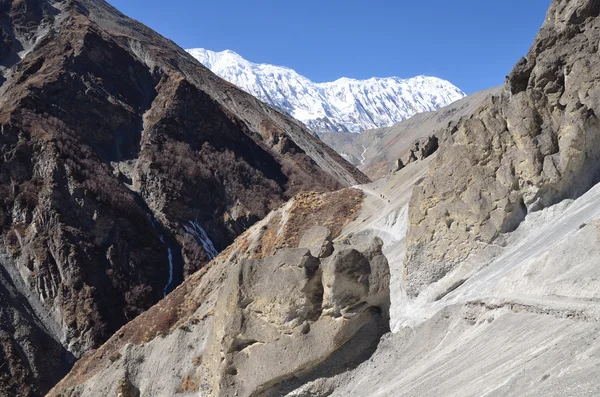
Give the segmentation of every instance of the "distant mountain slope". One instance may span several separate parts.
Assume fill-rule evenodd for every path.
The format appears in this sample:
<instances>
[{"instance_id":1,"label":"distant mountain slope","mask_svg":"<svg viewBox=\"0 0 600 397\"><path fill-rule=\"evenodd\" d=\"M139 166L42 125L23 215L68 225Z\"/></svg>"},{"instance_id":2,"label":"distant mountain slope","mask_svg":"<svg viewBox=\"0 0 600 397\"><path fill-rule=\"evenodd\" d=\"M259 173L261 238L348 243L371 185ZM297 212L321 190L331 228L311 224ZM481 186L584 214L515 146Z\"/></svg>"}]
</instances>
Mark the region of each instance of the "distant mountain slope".
<instances>
[{"instance_id":1,"label":"distant mountain slope","mask_svg":"<svg viewBox=\"0 0 600 397\"><path fill-rule=\"evenodd\" d=\"M288 68L274 65L251 63L238 54L229 50L218 52L198 48L187 51L216 74L255 96L263 101L280 109L304 123L315 132L331 131L360 133L368 129L390 126L421 112L432 111L449 104L465 96L463 92L449 82L435 77L420 76L409 79L401 79L396 77L361 80L342 78L333 82L316 83Z\"/></svg>"},{"instance_id":2,"label":"distant mountain slope","mask_svg":"<svg viewBox=\"0 0 600 397\"><path fill-rule=\"evenodd\" d=\"M439 130L446 127L449 123L471 115L492 95L499 95L503 87L496 87L472 94L435 111L429 112L423 112L389 127L368 130L361 134L326 132L317 134L323 141L374 180L378 179L388 174L397 160L404 157L412 143L421 138L432 135Z\"/></svg>"}]
</instances>

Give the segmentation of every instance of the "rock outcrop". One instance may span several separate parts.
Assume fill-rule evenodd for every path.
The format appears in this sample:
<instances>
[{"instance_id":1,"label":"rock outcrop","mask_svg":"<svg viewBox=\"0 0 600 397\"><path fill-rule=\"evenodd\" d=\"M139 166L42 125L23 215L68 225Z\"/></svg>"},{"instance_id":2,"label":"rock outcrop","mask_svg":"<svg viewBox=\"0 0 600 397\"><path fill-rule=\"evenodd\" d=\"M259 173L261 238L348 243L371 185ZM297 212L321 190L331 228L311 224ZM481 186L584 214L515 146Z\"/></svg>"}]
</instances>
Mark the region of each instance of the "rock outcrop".
<instances>
[{"instance_id":1,"label":"rock outcrop","mask_svg":"<svg viewBox=\"0 0 600 397\"><path fill-rule=\"evenodd\" d=\"M294 247L276 249L273 255L249 258L247 247L262 239L263 234L276 226L266 218L236 240L235 244L211 263L205 271L196 273L163 301L127 325L96 352L81 359L70 374L51 391L50 396L68 395L105 396L117 392L118 385L124 382L142 395L171 395L177 392L197 392L213 396L282 396L307 381L340 373L361 363L374 351L382 334L389 331L390 279L389 268L379 239L335 239L339 236L320 225L308 230ZM311 252L317 242L331 249L315 257ZM165 357L165 352L172 350L173 357Z\"/></svg>"},{"instance_id":2,"label":"rock outcrop","mask_svg":"<svg viewBox=\"0 0 600 397\"><path fill-rule=\"evenodd\" d=\"M331 232L328 228L321 226L315 226L305 231L300 241L299 246L309 248L313 257L322 258L330 256L333 250L333 244L331 240Z\"/></svg>"},{"instance_id":3,"label":"rock outcrop","mask_svg":"<svg viewBox=\"0 0 600 397\"><path fill-rule=\"evenodd\" d=\"M356 166L373 180L377 180L386 176L390 170L395 168L397 159L403 160L407 158L412 144L419 139L427 137L433 134L437 136L436 132L447 127L450 122L459 120L463 117L468 117L476 111L488 96L500 93L503 87L496 87L472 94L438 110L417 114L408 119L389 127L369 130L359 134L339 132L333 133L322 132L318 134L321 139L337 151L346 159Z\"/></svg>"},{"instance_id":4,"label":"rock outcrop","mask_svg":"<svg viewBox=\"0 0 600 397\"><path fill-rule=\"evenodd\" d=\"M545 22L528 55L518 63L508 77L502 95L491 97L474 115L452 125L440 135L440 149L424 181L415 191L410 204L406 276L412 294L418 294L423 287L443 277L480 245L494 241L500 234L514 230L528 212L535 211L564 199L578 197L600 180L600 122L597 115L600 110L600 73L595 66L600 60L598 53L598 41L600 37L600 5L594 0L556 0L552 4Z\"/></svg>"},{"instance_id":5,"label":"rock outcrop","mask_svg":"<svg viewBox=\"0 0 600 397\"><path fill-rule=\"evenodd\" d=\"M319 374L344 370L363 361L375 348L382 334L389 330L389 267L381 252L381 241L375 241L362 252L350 245L338 245L329 258L318 260L306 248L282 249L274 256L259 260L246 259L233 268L226 282L223 294L215 309L216 314L214 329L208 341L209 348L203 359L212 396L278 396L283 391Z\"/></svg>"},{"instance_id":6,"label":"rock outcrop","mask_svg":"<svg viewBox=\"0 0 600 397\"><path fill-rule=\"evenodd\" d=\"M369 180L297 123L215 76L175 44L125 16L101 0L0 0L0 154L0 264L6 276L5 288L14 288L21 298L6 302L18 301L32 313L20 316L20 305L2 308L23 320L22 327L9 320L0 324L2 332L13 335L15 326L23 331L18 338L4 339L0 353L7 361L0 368L0 394L42 395L66 370L60 365L49 367L37 359L68 363L106 341L116 330L156 303L191 274L200 269L253 224L298 193L306 190L329 191ZM47 358L37 356L44 345L53 346ZM49 343L30 344L33 337ZM12 354L22 349L28 354Z\"/></svg>"},{"instance_id":7,"label":"rock outcrop","mask_svg":"<svg viewBox=\"0 0 600 397\"><path fill-rule=\"evenodd\" d=\"M68 372L74 361L74 357L66 351L62 345L49 334L45 328L43 320L38 317L25 296L21 294L4 269L0 268L0 369L7 369L0 373L1 392L3 396L33 396L43 394L61 379Z\"/></svg>"},{"instance_id":8,"label":"rock outcrop","mask_svg":"<svg viewBox=\"0 0 600 397\"><path fill-rule=\"evenodd\" d=\"M430 136L424 137L417 140L411 145L405 158L396 160L394 167L392 169L393 173L400 170L410 163L423 160L431 155L436 152L439 146L438 139L434 134Z\"/></svg>"}]
</instances>

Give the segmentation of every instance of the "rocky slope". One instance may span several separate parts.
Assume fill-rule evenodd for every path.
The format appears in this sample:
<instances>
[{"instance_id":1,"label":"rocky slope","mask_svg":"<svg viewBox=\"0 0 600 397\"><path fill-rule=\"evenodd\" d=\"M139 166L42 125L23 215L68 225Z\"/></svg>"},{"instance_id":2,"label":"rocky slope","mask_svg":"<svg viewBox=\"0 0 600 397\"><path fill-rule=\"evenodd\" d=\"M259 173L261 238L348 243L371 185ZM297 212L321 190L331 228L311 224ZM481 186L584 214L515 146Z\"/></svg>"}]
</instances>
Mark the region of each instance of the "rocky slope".
<instances>
[{"instance_id":1,"label":"rocky slope","mask_svg":"<svg viewBox=\"0 0 600 397\"><path fill-rule=\"evenodd\" d=\"M447 81L434 77L420 76L409 79L392 78L375 78L364 80L342 78L333 82L316 83L288 68L274 65L253 63L246 60L236 53L231 51L217 52L198 48L187 51L216 74L267 103L303 122L314 132L340 132L361 133L368 129L390 126L415 114L435 110L459 99L465 95L462 91Z\"/></svg>"},{"instance_id":2,"label":"rocky slope","mask_svg":"<svg viewBox=\"0 0 600 397\"><path fill-rule=\"evenodd\" d=\"M396 161L407 156L409 146L418 139L436 135L439 131L447 127L450 122L459 120L464 117L469 117L479 108L488 96L498 94L502 91L502 87L497 87L475 93L434 111L417 114L392 126L367 130L361 134L323 132L318 134L322 141L334 149L343 157L367 175L373 180L382 178L397 168Z\"/></svg>"},{"instance_id":3,"label":"rocky slope","mask_svg":"<svg viewBox=\"0 0 600 397\"><path fill-rule=\"evenodd\" d=\"M321 140L337 151L347 160L356 166L373 180L380 179L396 169L396 160L407 157L410 144L419 139L434 135L439 131L447 127L450 122L459 120L464 117L469 117L481 106L488 96L501 93L502 87L496 87L467 96L435 111L419 113L390 127L365 130L362 134L322 132L318 134Z\"/></svg>"},{"instance_id":4,"label":"rocky slope","mask_svg":"<svg viewBox=\"0 0 600 397\"><path fill-rule=\"evenodd\" d=\"M600 23L600 6L596 0L554 1L528 55L520 61L509 75L502 95L489 98L483 106L470 117L452 125L440 135L440 153L430 168L424 184L415 190L410 206L407 263L407 276L411 294L418 294L421 289L444 276L481 244L492 243L500 234L514 230L528 213L539 210L567 198L577 198L600 180L600 124L596 114L600 111L600 74L594 66L600 59L597 51Z\"/></svg>"},{"instance_id":5,"label":"rocky slope","mask_svg":"<svg viewBox=\"0 0 600 397\"><path fill-rule=\"evenodd\" d=\"M81 359L71 373L49 395L113 395L119 393L122 384L132 384L139 395L172 395L275 396L284 394L305 382L326 375L334 375L359 364L374 351L381 335L389 329L389 270L380 239L335 241L342 228L356 216L363 199L362 192L351 189L327 194L302 194L252 227L203 271L195 274L159 304L124 327L99 350Z\"/></svg>"},{"instance_id":6,"label":"rocky slope","mask_svg":"<svg viewBox=\"0 0 600 397\"><path fill-rule=\"evenodd\" d=\"M196 273L166 299L118 331L106 345L82 359L50 395L173 395L174 390L182 395L373 396L590 396L599 394L597 336L600 326L598 271L600 227L600 190L597 155L600 132L594 113L598 80L592 64L597 56L600 3L594 0L554 0L530 54L512 72L502 93L487 97L476 111L437 133L439 148L428 156L413 162L373 183L332 193L299 195L244 233L203 272ZM344 330L325 347L315 341L329 339L335 330ZM348 255L344 266L331 266L344 251ZM265 283L263 271L277 276L277 283ZM329 316L340 312L332 329ZM416 147L411 142L401 147L404 152ZM392 332L375 341L387 326ZM368 323L361 323L363 316L373 316ZM372 332L363 326L378 325Z\"/></svg>"},{"instance_id":7,"label":"rocky slope","mask_svg":"<svg viewBox=\"0 0 600 397\"><path fill-rule=\"evenodd\" d=\"M600 323L598 271L600 228L600 184L576 200L567 200L527 216L518 229L503 236L501 244L484 246L479 253L462 262L454 272L424 289L416 300L407 297L401 269L391 264L392 333L385 336L372 357L356 369L338 376L308 383L296 395L365 396L469 396L521 396L582 397L596 395L600 389L596 368L600 363L597 339ZM405 226L397 228L399 239L407 230L407 212L401 211L396 223ZM374 192L393 195L389 185L381 183L374 187ZM378 213L387 213L381 202L375 203ZM370 234L379 234L380 223L376 223ZM414 169L419 164L412 164L406 169ZM401 177L405 170L395 176Z\"/></svg>"},{"instance_id":8,"label":"rocky slope","mask_svg":"<svg viewBox=\"0 0 600 397\"><path fill-rule=\"evenodd\" d=\"M48 390L85 351L99 346L124 324L152 306L231 243L239 234L298 192L309 190L329 191L369 180L307 131L304 127L217 77L173 43L123 15L102 0L4 0L0 2L0 70L2 74L0 93L0 195L0 298L3 302L0 328L0 395L39 395Z\"/></svg>"}]
</instances>

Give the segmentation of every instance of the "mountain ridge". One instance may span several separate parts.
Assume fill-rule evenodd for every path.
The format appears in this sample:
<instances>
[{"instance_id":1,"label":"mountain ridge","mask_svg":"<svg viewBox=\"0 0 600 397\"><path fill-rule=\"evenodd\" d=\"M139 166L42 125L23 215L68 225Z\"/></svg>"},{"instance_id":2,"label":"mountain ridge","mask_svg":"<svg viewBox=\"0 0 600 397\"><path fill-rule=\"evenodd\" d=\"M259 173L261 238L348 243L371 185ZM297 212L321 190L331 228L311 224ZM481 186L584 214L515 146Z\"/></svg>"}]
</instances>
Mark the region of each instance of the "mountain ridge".
<instances>
[{"instance_id":1,"label":"mountain ridge","mask_svg":"<svg viewBox=\"0 0 600 397\"><path fill-rule=\"evenodd\" d=\"M309 132L305 127L214 75L174 43L124 15L102 0L0 0L0 35L7 38L0 52L0 152L3 158L0 169L0 396L42 396L65 374L76 359L105 342L119 328L158 302L253 224L301 191L332 191L369 180Z\"/></svg>"},{"instance_id":2,"label":"mountain ridge","mask_svg":"<svg viewBox=\"0 0 600 397\"><path fill-rule=\"evenodd\" d=\"M388 127L366 130L362 134L342 133L319 133L319 138L367 175L374 181L384 177L397 169L396 162L407 154L411 143L427 136L433 135L445 127L452 121L457 121L462 117L469 117L485 100L489 95L498 94L502 91L502 87L495 87L472 94L434 111L421 113Z\"/></svg>"},{"instance_id":3,"label":"mountain ridge","mask_svg":"<svg viewBox=\"0 0 600 397\"><path fill-rule=\"evenodd\" d=\"M398 162L394 171L377 181L333 192L299 194L250 227L204 269L195 273L159 303L120 329L101 348L81 358L48 396L185 396L293 397L306 396L435 397L444 396L585 397L598 394L600 303L600 243L600 73L594 66L599 62L600 8L599 0L553 0L544 23L528 54L513 68L504 86L402 125L417 142L399 139L395 131L381 132L383 142L393 142Z\"/></svg>"},{"instance_id":4,"label":"mountain ridge","mask_svg":"<svg viewBox=\"0 0 600 397\"><path fill-rule=\"evenodd\" d=\"M406 79L398 77L373 77L363 80L345 77L329 82L316 83L289 67L251 62L232 50L216 52L200 48L186 50L205 66L221 77L265 102L281 110L306 124L315 133L327 131L360 133L364 130L389 126L422 112L435 110L451 103L465 96L463 92L449 82L440 78L421 75Z\"/></svg>"}]
</instances>

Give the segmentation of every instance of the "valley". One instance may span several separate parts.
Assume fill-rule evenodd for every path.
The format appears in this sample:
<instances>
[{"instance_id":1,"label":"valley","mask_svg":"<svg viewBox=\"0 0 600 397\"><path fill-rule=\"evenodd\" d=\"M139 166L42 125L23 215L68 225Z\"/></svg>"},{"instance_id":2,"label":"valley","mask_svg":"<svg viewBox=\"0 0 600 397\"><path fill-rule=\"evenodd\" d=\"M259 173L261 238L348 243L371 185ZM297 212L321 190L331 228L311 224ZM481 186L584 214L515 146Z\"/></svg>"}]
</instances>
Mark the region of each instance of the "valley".
<instances>
[{"instance_id":1,"label":"valley","mask_svg":"<svg viewBox=\"0 0 600 397\"><path fill-rule=\"evenodd\" d=\"M529 52L507 74L505 84L466 96L450 83L428 78L353 80L316 84L287 68L250 63L233 52L187 51L102 0L0 0L0 133L0 395L32 397L192 397L365 397L596 396L600 391L597 369L600 364L600 248L600 76L599 72L600 4L597 0L553 0ZM325 106L343 91L351 103L365 103L367 88L379 93L375 118L367 107ZM412 88L422 83L430 94L411 104ZM291 86L303 95L279 96ZM279 76L266 85L268 73Z\"/></svg>"}]
</instances>

